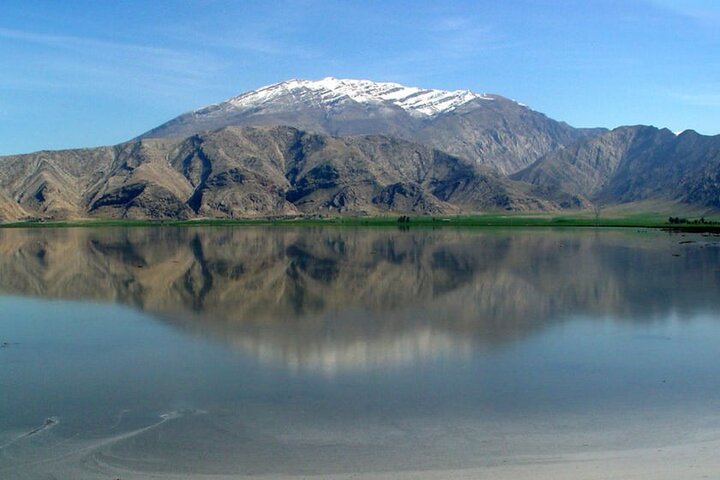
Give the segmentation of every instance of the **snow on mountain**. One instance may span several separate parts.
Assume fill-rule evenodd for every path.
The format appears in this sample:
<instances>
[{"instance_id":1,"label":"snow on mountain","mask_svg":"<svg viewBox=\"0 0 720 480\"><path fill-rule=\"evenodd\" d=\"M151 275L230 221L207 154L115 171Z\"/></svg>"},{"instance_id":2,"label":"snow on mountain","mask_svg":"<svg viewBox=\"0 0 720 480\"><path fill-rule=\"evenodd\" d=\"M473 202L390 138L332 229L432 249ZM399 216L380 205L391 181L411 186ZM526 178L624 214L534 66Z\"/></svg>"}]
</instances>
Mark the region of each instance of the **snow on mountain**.
<instances>
[{"instance_id":1,"label":"snow on mountain","mask_svg":"<svg viewBox=\"0 0 720 480\"><path fill-rule=\"evenodd\" d=\"M433 116L450 111L474 99L493 100L490 96L475 93L468 90L449 91L405 86L396 83L374 82L366 80L340 79L328 77L318 81L299 80L295 79L271 85L233 97L227 101L195 112L197 114L208 113L219 110L246 110L260 108L283 108L290 103L300 103L326 107L348 100L366 104L378 104L389 103L401 108L415 116Z\"/></svg>"},{"instance_id":2,"label":"snow on mountain","mask_svg":"<svg viewBox=\"0 0 720 480\"><path fill-rule=\"evenodd\" d=\"M424 144L458 157L471 160L505 174L514 173L526 167L551 150L570 144L590 134L553 120L540 113L502 96L475 93L468 90L451 91L405 86L400 84L328 77L317 81L294 79L263 87L231 98L226 101L182 114L143 134L138 138L180 138L230 127L248 127L289 126L301 131L337 137L371 135L380 135Z\"/></svg>"}]
</instances>

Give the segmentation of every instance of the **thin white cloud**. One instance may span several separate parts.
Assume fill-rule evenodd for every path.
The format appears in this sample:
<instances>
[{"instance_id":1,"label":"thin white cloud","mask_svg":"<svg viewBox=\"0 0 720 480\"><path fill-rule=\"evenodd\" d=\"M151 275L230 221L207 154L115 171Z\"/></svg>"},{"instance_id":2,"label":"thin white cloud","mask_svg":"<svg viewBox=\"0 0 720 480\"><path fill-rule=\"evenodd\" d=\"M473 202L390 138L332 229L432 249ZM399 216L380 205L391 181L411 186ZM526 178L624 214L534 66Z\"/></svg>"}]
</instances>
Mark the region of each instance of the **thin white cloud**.
<instances>
[{"instance_id":1,"label":"thin white cloud","mask_svg":"<svg viewBox=\"0 0 720 480\"><path fill-rule=\"evenodd\" d=\"M672 98L683 103L694 106L715 108L720 107L720 91L716 92L697 93L681 92L674 92L670 94Z\"/></svg>"},{"instance_id":2,"label":"thin white cloud","mask_svg":"<svg viewBox=\"0 0 720 480\"><path fill-rule=\"evenodd\" d=\"M65 88L72 85L79 87L114 85L122 89L131 86L147 89L152 92L163 94L175 94L179 88L205 85L214 73L222 69L225 64L204 53L83 37L51 34L4 28L0 28L0 42L7 43L18 42L33 45L24 55L21 72L17 73L6 65L0 79L0 86L10 87L19 75L27 85L45 85L57 88ZM0 60L0 66L9 60Z\"/></svg>"},{"instance_id":3,"label":"thin white cloud","mask_svg":"<svg viewBox=\"0 0 720 480\"><path fill-rule=\"evenodd\" d=\"M644 0L649 4L663 9L693 20L701 24L705 24L709 26L715 26L720 24L720 3L716 0Z\"/></svg>"},{"instance_id":4,"label":"thin white cloud","mask_svg":"<svg viewBox=\"0 0 720 480\"><path fill-rule=\"evenodd\" d=\"M279 38L263 28L257 27L240 31L231 30L222 32L219 36L209 33L192 33L193 38L196 43L205 47L235 50L252 54L258 54L266 56L291 57L306 59L316 59L325 56L324 52L316 48ZM190 34L175 30L174 35L185 35Z\"/></svg>"},{"instance_id":5,"label":"thin white cloud","mask_svg":"<svg viewBox=\"0 0 720 480\"><path fill-rule=\"evenodd\" d=\"M670 88L658 89L658 95L677 102L692 106L714 108L720 107L720 83L703 83L699 84L687 85L686 89Z\"/></svg>"},{"instance_id":6,"label":"thin white cloud","mask_svg":"<svg viewBox=\"0 0 720 480\"><path fill-rule=\"evenodd\" d=\"M562 67L565 71L586 72L598 72L609 71L620 68L625 69L639 68L642 62L640 58L629 56L610 55L606 54L602 55L594 55L590 56L584 53L573 53L568 55L568 60Z\"/></svg>"},{"instance_id":7,"label":"thin white cloud","mask_svg":"<svg viewBox=\"0 0 720 480\"><path fill-rule=\"evenodd\" d=\"M286 4L282 2L274 7L269 4L250 14L240 1L223 7L221 17L216 12L200 20L200 24L194 23L177 22L171 25L160 25L156 28L165 38L171 38L178 44L182 44L190 38L195 46L206 48L234 50L248 54L275 57L290 57L306 59L315 59L325 56L325 51L318 45L309 45L305 38L312 22L304 18L305 15L312 16L313 12L325 11L330 7L320 4L313 8L301 8L296 0Z\"/></svg>"},{"instance_id":8,"label":"thin white cloud","mask_svg":"<svg viewBox=\"0 0 720 480\"><path fill-rule=\"evenodd\" d=\"M455 31L462 30L467 28L469 24L469 20L467 18L452 16L448 17L444 17L439 19L435 25L431 27L435 30L440 31Z\"/></svg>"},{"instance_id":9,"label":"thin white cloud","mask_svg":"<svg viewBox=\"0 0 720 480\"><path fill-rule=\"evenodd\" d=\"M508 48L519 45L500 34L491 26L476 19L453 16L445 16L438 19L426 27L424 32L425 42L430 48L423 49L438 56L460 59L478 56L487 51Z\"/></svg>"},{"instance_id":10,"label":"thin white cloud","mask_svg":"<svg viewBox=\"0 0 720 480\"><path fill-rule=\"evenodd\" d=\"M76 36L58 35L47 34L0 27L0 37L10 39L41 44L52 47L82 49L93 48L97 48L119 50L127 50L135 52L158 54L163 54L174 53L172 50L133 44L108 41Z\"/></svg>"},{"instance_id":11,"label":"thin white cloud","mask_svg":"<svg viewBox=\"0 0 720 480\"><path fill-rule=\"evenodd\" d=\"M455 70L460 70L475 62L481 61L485 55L498 50L517 48L524 44L499 32L492 26L477 19L438 15L435 19L424 21L416 30L416 39L411 48L392 52L380 58L371 65L365 65L369 70L382 72L389 78L402 83L417 82L451 73ZM459 84L456 88L468 88Z\"/></svg>"}]
</instances>

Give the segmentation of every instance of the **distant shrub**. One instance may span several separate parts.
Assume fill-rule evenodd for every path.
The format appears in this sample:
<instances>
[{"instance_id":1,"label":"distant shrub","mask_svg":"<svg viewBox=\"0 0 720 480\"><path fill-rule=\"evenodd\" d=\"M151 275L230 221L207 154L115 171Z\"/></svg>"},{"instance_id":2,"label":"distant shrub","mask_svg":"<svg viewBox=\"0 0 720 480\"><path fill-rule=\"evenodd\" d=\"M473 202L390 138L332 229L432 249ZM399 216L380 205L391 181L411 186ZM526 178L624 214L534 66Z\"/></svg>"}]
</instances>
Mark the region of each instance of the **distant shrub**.
<instances>
[{"instance_id":1,"label":"distant shrub","mask_svg":"<svg viewBox=\"0 0 720 480\"><path fill-rule=\"evenodd\" d=\"M672 216L668 218L668 223L673 224L681 224L704 225L715 225L720 222L715 221L711 221L707 220L703 217L696 219L691 220L683 217L672 217Z\"/></svg>"}]
</instances>

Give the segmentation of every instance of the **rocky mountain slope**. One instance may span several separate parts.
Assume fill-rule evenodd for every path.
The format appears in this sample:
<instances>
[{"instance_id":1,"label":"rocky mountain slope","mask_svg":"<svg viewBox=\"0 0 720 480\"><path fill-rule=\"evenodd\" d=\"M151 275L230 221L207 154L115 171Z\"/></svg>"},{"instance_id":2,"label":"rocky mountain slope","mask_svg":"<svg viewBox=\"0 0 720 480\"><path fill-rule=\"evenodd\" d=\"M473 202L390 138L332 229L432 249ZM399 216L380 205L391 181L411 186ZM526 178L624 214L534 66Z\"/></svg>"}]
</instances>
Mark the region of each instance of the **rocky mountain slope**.
<instances>
[{"instance_id":1,"label":"rocky mountain slope","mask_svg":"<svg viewBox=\"0 0 720 480\"><path fill-rule=\"evenodd\" d=\"M644 126L620 127L596 137L558 150L548 154L526 169L512 176L516 180L528 182L543 190L547 198L574 196L592 202L607 204L627 203L653 199L662 199L720 209L720 136L708 137L689 130L677 135L668 130Z\"/></svg>"},{"instance_id":2,"label":"rocky mountain slope","mask_svg":"<svg viewBox=\"0 0 720 480\"><path fill-rule=\"evenodd\" d=\"M465 90L447 91L406 87L400 84L329 78L318 81L290 80L239 95L224 102L184 114L144 134L140 138L182 137L231 125L287 125L313 132L337 136L376 134L387 135L427 144L451 154L471 160L505 174L513 173L529 165L544 154L559 147L598 133L594 130L575 129L564 123L555 121L523 105L497 95L479 94Z\"/></svg>"},{"instance_id":3,"label":"rocky mountain slope","mask_svg":"<svg viewBox=\"0 0 720 480\"><path fill-rule=\"evenodd\" d=\"M426 146L383 136L335 137L308 133L289 127L230 127L178 140L154 139L137 140L114 147L39 153L2 158L0 193L5 199L2 214L6 221L29 217L52 218L81 218L85 217L154 219L206 217L234 218L264 216L340 213L378 214L383 212L448 213L489 209L536 210L556 209L558 205L533 196L529 185L510 180L491 170Z\"/></svg>"},{"instance_id":4,"label":"rocky mountain slope","mask_svg":"<svg viewBox=\"0 0 720 480\"><path fill-rule=\"evenodd\" d=\"M318 81L290 80L239 95L226 101L179 116L129 142L115 146L17 155L0 158L0 222L23 219L124 218L148 219L227 218L290 215L413 213L434 214L507 210L518 211L550 211L650 201L710 210L720 209L720 136L707 137L688 130L678 136L667 130L641 126L606 129L576 129L500 96L463 91L448 91L406 87L398 84L328 78Z\"/></svg>"}]
</instances>

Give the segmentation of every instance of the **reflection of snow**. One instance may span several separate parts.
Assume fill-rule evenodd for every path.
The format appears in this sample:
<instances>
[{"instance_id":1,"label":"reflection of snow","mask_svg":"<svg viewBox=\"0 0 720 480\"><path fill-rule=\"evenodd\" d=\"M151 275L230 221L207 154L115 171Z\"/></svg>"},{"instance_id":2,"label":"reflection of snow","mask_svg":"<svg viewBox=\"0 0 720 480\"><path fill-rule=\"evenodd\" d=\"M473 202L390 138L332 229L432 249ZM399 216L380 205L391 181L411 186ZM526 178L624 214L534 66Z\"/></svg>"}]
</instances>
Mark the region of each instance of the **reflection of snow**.
<instances>
[{"instance_id":1,"label":"reflection of snow","mask_svg":"<svg viewBox=\"0 0 720 480\"><path fill-rule=\"evenodd\" d=\"M329 375L348 370L364 370L413 364L421 360L453 356L468 356L472 349L472 340L434 331L430 328L423 328L417 331L397 333L397 335L355 339L347 341L335 341L330 338L313 338L285 336L281 338L270 335L260 335L237 336L231 340L234 346L264 362L281 364L294 371L305 370L315 370Z\"/></svg>"}]
</instances>

